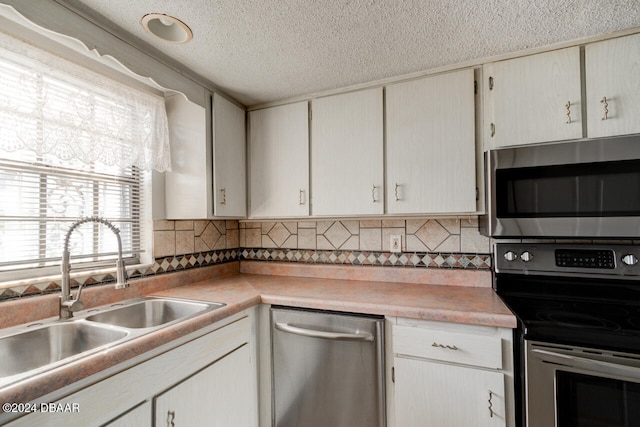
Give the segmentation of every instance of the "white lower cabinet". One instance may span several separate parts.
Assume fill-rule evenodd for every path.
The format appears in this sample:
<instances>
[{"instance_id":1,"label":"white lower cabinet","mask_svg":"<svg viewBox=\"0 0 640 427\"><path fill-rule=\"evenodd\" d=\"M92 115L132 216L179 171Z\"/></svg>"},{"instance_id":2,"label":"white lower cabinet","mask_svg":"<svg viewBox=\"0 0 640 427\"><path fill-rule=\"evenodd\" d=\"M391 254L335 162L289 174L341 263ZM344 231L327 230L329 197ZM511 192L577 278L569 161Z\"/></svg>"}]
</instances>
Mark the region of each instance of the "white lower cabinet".
<instances>
[{"instance_id":1,"label":"white lower cabinet","mask_svg":"<svg viewBox=\"0 0 640 427\"><path fill-rule=\"evenodd\" d=\"M146 401L138 406L123 414L114 420L104 425L104 427L130 427L149 426L153 424L152 413L152 405L150 401Z\"/></svg>"},{"instance_id":2,"label":"white lower cabinet","mask_svg":"<svg viewBox=\"0 0 640 427\"><path fill-rule=\"evenodd\" d=\"M511 329L404 319L387 318L392 324L390 342L394 357L386 359L393 364L388 393L388 398L393 400L390 405L389 427L414 427L432 426L465 427L471 426L501 427L514 426L513 366Z\"/></svg>"},{"instance_id":3,"label":"white lower cabinet","mask_svg":"<svg viewBox=\"0 0 640 427\"><path fill-rule=\"evenodd\" d=\"M11 427L52 426L60 425L84 427L99 426L120 427L169 426L215 426L258 427L257 359L255 328L255 309L248 309L184 338L185 343L176 347L165 346L154 350L155 356L92 384L91 378L84 381L92 385L61 398L42 397L42 402L55 402L59 407L78 408L75 412L35 412L9 423Z\"/></svg>"},{"instance_id":4,"label":"white lower cabinet","mask_svg":"<svg viewBox=\"0 0 640 427\"><path fill-rule=\"evenodd\" d=\"M502 373L482 370L467 367L430 362L422 360L397 357L395 361L396 401L396 425L405 427L416 426L474 426L478 427L505 426L504 399L504 378Z\"/></svg>"},{"instance_id":5,"label":"white lower cabinet","mask_svg":"<svg viewBox=\"0 0 640 427\"><path fill-rule=\"evenodd\" d=\"M244 345L218 360L203 370L155 398L155 426L192 426L225 427L229 426L240 427L252 427L257 426L257 407L254 400L246 398L255 395L255 369L251 369L254 358L248 345Z\"/></svg>"}]
</instances>

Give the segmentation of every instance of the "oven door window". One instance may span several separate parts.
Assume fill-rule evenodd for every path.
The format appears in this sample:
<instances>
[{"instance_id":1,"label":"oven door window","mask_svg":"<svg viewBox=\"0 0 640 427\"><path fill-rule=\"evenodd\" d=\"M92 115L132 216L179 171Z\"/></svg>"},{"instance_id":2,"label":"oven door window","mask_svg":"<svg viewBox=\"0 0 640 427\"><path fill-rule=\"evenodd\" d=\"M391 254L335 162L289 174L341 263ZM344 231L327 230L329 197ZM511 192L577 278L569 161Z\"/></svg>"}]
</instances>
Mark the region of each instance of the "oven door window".
<instances>
[{"instance_id":1,"label":"oven door window","mask_svg":"<svg viewBox=\"0 0 640 427\"><path fill-rule=\"evenodd\" d=\"M590 217L616 217L640 215L640 160L627 160L623 161L502 169L496 170L496 209L498 218Z\"/></svg>"},{"instance_id":2,"label":"oven door window","mask_svg":"<svg viewBox=\"0 0 640 427\"><path fill-rule=\"evenodd\" d=\"M557 427L625 427L640 426L640 384L631 382L563 371L556 371L557 411Z\"/></svg>"}]
</instances>

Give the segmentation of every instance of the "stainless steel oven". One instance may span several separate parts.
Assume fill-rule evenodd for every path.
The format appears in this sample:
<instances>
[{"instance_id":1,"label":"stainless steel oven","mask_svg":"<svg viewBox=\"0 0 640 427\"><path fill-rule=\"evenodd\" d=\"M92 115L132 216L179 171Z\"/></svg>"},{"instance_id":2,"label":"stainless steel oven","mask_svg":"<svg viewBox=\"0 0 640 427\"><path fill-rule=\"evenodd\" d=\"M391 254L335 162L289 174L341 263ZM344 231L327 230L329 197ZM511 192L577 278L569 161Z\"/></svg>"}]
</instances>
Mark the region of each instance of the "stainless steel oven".
<instances>
[{"instance_id":1,"label":"stainless steel oven","mask_svg":"<svg viewBox=\"0 0 640 427\"><path fill-rule=\"evenodd\" d=\"M494 289L518 318L518 326L514 333L516 399L518 403L516 412L519 425L530 427L623 427L640 426L640 262L640 245L596 245L521 243L500 243L495 245L494 254L495 267Z\"/></svg>"},{"instance_id":2,"label":"stainless steel oven","mask_svg":"<svg viewBox=\"0 0 640 427\"><path fill-rule=\"evenodd\" d=\"M630 427L640 425L640 355L599 349L554 345L527 340L526 347L527 409L529 427L546 427L553 426Z\"/></svg>"},{"instance_id":3,"label":"stainless steel oven","mask_svg":"<svg viewBox=\"0 0 640 427\"><path fill-rule=\"evenodd\" d=\"M481 228L486 234L496 237L510 237L632 238L640 237L640 134L605 139L587 140L492 150L487 153L487 179L488 191L487 216L481 219Z\"/></svg>"}]
</instances>

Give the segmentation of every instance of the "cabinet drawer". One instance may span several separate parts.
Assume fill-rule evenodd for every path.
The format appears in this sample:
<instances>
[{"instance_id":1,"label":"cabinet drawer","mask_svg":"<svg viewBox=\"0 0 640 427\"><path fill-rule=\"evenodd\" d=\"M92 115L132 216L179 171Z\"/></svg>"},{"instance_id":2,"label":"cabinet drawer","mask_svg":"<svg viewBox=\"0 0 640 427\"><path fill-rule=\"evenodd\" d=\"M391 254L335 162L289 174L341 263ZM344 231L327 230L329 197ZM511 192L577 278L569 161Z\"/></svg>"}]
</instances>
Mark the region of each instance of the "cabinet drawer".
<instances>
[{"instance_id":1,"label":"cabinet drawer","mask_svg":"<svg viewBox=\"0 0 640 427\"><path fill-rule=\"evenodd\" d=\"M469 365L498 369L503 368L501 337L489 335L478 335L438 330L430 330L416 327L393 325L393 345L394 353L407 356L425 358Z\"/></svg>"}]
</instances>

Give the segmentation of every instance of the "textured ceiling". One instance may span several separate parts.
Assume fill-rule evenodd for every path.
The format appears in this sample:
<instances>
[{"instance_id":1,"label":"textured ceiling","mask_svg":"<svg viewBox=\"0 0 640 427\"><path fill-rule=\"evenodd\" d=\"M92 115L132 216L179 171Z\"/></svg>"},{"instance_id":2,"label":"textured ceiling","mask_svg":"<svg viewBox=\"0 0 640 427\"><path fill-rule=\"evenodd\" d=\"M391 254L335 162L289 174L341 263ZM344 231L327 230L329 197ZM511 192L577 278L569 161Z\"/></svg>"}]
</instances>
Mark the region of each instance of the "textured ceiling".
<instances>
[{"instance_id":1,"label":"textured ceiling","mask_svg":"<svg viewBox=\"0 0 640 427\"><path fill-rule=\"evenodd\" d=\"M118 32L124 31L135 42L149 45L208 80L248 106L369 82L477 59L640 26L640 0L310 0L58 0L105 23L106 27ZM184 45L172 45L155 39L144 31L140 23L142 15L153 12L166 13L182 20L193 29L194 41Z\"/></svg>"}]
</instances>

